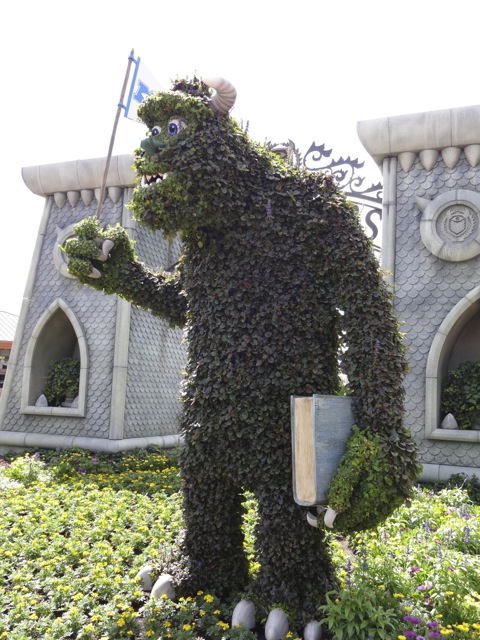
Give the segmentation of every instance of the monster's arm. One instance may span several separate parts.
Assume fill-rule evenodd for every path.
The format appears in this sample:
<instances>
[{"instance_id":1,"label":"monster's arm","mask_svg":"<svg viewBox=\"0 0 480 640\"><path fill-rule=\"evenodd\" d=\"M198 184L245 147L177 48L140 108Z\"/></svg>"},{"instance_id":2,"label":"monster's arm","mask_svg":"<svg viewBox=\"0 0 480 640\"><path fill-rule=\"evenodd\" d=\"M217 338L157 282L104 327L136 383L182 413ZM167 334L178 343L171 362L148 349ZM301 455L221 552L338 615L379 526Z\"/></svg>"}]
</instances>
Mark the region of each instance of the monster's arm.
<instances>
[{"instance_id":1,"label":"monster's arm","mask_svg":"<svg viewBox=\"0 0 480 640\"><path fill-rule=\"evenodd\" d=\"M336 250L332 256L337 292L336 300L341 312L343 334L347 346L343 363L355 401L354 412L356 423L344 455L330 484L328 500L331 508L338 513L333 526L345 531L373 527L385 518L410 495L411 489L419 474L416 446L410 434L403 426L403 376L407 367L397 321L394 316L389 293L353 207L343 204L333 222L331 230Z\"/></svg>"},{"instance_id":2,"label":"monster's arm","mask_svg":"<svg viewBox=\"0 0 480 640\"><path fill-rule=\"evenodd\" d=\"M93 218L87 218L74 226L75 236L66 241L64 249L69 261L68 266L69 272L81 282L108 294L115 293L143 309L150 311L154 314L167 320L171 326L179 327L185 325L186 299L182 291L182 281L180 272L155 274L136 258L132 242L125 230L118 225L101 230L97 220Z\"/></svg>"}]
</instances>

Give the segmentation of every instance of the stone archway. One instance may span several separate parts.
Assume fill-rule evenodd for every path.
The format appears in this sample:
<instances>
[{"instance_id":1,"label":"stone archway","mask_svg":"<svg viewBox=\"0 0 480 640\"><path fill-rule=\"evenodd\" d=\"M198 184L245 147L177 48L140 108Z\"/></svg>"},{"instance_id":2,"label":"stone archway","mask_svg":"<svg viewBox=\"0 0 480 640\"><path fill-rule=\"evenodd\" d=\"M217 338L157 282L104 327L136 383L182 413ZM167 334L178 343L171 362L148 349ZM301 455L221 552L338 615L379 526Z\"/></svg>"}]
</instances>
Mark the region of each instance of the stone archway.
<instances>
[{"instance_id":1,"label":"stone archway","mask_svg":"<svg viewBox=\"0 0 480 640\"><path fill-rule=\"evenodd\" d=\"M440 429L440 405L442 384L449 370L464 361L480 359L480 340L474 340L476 329L480 327L480 286L472 290L453 307L441 324L432 342L427 361L426 370L425 403L425 437L432 439L452 439L466 441L477 441L479 435L475 432Z\"/></svg>"},{"instance_id":2,"label":"stone archway","mask_svg":"<svg viewBox=\"0 0 480 640\"><path fill-rule=\"evenodd\" d=\"M58 415L62 414L80 416L85 416L88 363L87 348L83 330L74 313L62 299L57 299L49 307L36 324L29 341L25 357L23 372L22 399L22 413L46 413ZM80 358L80 384L77 408L35 407L36 400L42 392L43 379L48 371L51 363L66 356L74 356Z\"/></svg>"}]
</instances>

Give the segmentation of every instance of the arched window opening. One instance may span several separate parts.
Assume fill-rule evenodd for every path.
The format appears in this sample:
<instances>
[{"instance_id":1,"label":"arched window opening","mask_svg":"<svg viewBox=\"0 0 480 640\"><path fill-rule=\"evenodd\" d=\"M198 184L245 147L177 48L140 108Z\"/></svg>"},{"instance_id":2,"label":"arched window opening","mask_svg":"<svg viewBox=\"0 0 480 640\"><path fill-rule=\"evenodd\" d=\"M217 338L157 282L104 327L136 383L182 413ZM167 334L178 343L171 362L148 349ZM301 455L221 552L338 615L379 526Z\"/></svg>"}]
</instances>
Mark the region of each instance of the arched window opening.
<instances>
[{"instance_id":1,"label":"arched window opening","mask_svg":"<svg viewBox=\"0 0 480 640\"><path fill-rule=\"evenodd\" d=\"M449 371L453 370L461 363L469 361L480 361L480 286L457 303L441 324L435 336L431 346L427 362L425 408L425 434L427 438L466 441L477 441L477 433L461 430L444 429L440 428L441 420L440 404L443 384L447 378Z\"/></svg>"},{"instance_id":2,"label":"arched window opening","mask_svg":"<svg viewBox=\"0 0 480 640\"><path fill-rule=\"evenodd\" d=\"M25 359L22 401L22 410L27 413L45 413L55 415L84 415L85 408L87 362L87 355L85 341L80 324L73 313L63 300L57 300L52 304L39 321L31 336ZM80 362L80 373L78 399L73 408L67 406L57 407L46 406L44 402L39 402L39 398L45 393L45 378L50 371L53 364L68 357L77 358Z\"/></svg>"}]
</instances>

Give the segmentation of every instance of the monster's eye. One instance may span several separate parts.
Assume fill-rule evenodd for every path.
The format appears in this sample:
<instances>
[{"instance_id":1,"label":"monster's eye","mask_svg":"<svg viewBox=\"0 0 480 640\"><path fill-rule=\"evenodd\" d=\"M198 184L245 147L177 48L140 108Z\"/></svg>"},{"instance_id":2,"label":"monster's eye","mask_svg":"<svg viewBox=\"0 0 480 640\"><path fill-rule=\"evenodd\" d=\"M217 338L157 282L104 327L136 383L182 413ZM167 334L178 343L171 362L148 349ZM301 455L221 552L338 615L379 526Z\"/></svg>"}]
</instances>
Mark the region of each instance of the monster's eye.
<instances>
[{"instance_id":1,"label":"monster's eye","mask_svg":"<svg viewBox=\"0 0 480 640\"><path fill-rule=\"evenodd\" d=\"M169 123L167 128L169 136L174 136L176 135L182 130L186 127L186 123L181 120L182 119L172 119Z\"/></svg>"},{"instance_id":2,"label":"monster's eye","mask_svg":"<svg viewBox=\"0 0 480 640\"><path fill-rule=\"evenodd\" d=\"M150 136L157 136L161 133L161 129L160 126L154 126L151 130L150 134L152 135Z\"/></svg>"}]
</instances>

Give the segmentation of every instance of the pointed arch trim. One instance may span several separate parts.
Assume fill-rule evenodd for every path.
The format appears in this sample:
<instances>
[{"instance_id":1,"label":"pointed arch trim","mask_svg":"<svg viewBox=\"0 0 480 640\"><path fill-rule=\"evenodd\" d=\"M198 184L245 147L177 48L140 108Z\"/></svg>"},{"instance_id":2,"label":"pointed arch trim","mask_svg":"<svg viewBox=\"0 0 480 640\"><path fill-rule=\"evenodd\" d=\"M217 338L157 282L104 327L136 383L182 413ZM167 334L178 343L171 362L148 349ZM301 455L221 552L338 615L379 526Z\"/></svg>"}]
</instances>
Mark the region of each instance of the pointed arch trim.
<instances>
[{"instance_id":1,"label":"pointed arch trim","mask_svg":"<svg viewBox=\"0 0 480 640\"><path fill-rule=\"evenodd\" d=\"M78 417L85 417L86 405L88 370L89 361L86 338L81 324L73 311L63 299L59 298L53 301L40 318L34 328L28 343L24 360L21 409L21 413ZM68 320L74 332L76 338L80 360L80 375L78 401L78 407L73 408L63 407L37 407L32 400L32 385L35 381L35 372L36 368L35 358L45 330L49 322L58 311L63 312Z\"/></svg>"},{"instance_id":2,"label":"pointed arch trim","mask_svg":"<svg viewBox=\"0 0 480 640\"><path fill-rule=\"evenodd\" d=\"M452 308L439 327L432 343L427 360L426 371L425 400L425 438L469 442L480 442L480 431L474 431L446 429L440 429L440 406L442 386L442 381L447 373L448 359L454 344L465 326L480 310L480 286L473 289Z\"/></svg>"}]
</instances>

